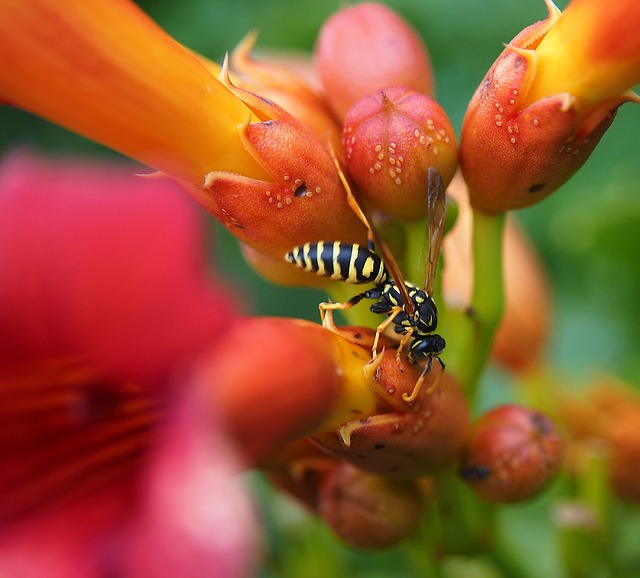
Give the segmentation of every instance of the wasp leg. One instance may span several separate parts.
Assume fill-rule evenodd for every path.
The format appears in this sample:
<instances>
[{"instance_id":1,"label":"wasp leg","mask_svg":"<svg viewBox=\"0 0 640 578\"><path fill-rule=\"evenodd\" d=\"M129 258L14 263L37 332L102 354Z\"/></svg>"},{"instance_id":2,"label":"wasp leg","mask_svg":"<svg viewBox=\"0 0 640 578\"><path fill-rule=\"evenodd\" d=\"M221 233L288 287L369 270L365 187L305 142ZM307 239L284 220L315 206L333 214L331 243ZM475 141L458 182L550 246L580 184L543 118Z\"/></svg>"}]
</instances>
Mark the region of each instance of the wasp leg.
<instances>
[{"instance_id":1,"label":"wasp leg","mask_svg":"<svg viewBox=\"0 0 640 578\"><path fill-rule=\"evenodd\" d=\"M405 334L404 334L396 351L396 360L399 364L401 361L400 355L403 349L410 340L412 336L414 331L414 327L410 327Z\"/></svg>"},{"instance_id":2,"label":"wasp leg","mask_svg":"<svg viewBox=\"0 0 640 578\"><path fill-rule=\"evenodd\" d=\"M387 318L377 326L373 345L372 348L372 357L376 357L377 353L377 349L380 336L386 329L394 320L397 315L402 312L402 308L398 306L394 306L390 311Z\"/></svg>"},{"instance_id":3,"label":"wasp leg","mask_svg":"<svg viewBox=\"0 0 640 578\"><path fill-rule=\"evenodd\" d=\"M347 301L343 303L339 303L325 302L319 304L320 315L323 326L325 326L325 317L327 311L340 310L347 310L360 302L366 296L364 292L360 294L356 295Z\"/></svg>"},{"instance_id":4,"label":"wasp leg","mask_svg":"<svg viewBox=\"0 0 640 578\"><path fill-rule=\"evenodd\" d=\"M430 356L429 360L415 384L411 394L402 393L403 400L407 402L412 402L417 398L424 380L431 369L432 364L434 357ZM440 380L445 370L445 366L440 357L435 357L441 365L442 371L426 391L426 395L429 395L433 393L437 387Z\"/></svg>"}]
</instances>

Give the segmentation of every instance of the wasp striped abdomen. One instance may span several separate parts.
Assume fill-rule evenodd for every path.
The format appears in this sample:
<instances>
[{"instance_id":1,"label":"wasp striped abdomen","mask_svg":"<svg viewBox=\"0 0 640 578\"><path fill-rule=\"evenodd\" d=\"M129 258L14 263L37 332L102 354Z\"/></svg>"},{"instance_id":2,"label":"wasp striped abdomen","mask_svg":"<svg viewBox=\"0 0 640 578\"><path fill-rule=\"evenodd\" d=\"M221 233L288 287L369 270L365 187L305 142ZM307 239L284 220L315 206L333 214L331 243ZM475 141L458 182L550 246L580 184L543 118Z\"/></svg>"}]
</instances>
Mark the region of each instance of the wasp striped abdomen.
<instances>
[{"instance_id":1,"label":"wasp striped abdomen","mask_svg":"<svg viewBox=\"0 0 640 578\"><path fill-rule=\"evenodd\" d=\"M377 285L386 282L387 274L382 259L375 253L368 249L357 244L338 242L319 241L298 246L294 248L284 256L287 261L308 272L353 284L362 284L371 283Z\"/></svg>"}]
</instances>

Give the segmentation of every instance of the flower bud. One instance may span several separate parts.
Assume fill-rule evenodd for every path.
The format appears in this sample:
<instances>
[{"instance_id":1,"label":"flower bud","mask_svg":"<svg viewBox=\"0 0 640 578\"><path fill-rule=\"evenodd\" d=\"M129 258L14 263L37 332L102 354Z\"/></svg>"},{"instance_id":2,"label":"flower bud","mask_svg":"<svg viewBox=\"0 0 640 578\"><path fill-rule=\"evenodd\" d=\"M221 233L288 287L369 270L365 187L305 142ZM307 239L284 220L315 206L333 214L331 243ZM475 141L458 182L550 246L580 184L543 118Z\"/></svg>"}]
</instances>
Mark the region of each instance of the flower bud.
<instances>
[{"instance_id":1,"label":"flower bud","mask_svg":"<svg viewBox=\"0 0 640 578\"><path fill-rule=\"evenodd\" d=\"M394 480L374 474L366 473L348 464L343 463L326 476L320 489L318 513L339 537L348 544L358 548L373 549L388 548L415 532L419 525L423 509L422 496L415 482L408 480Z\"/></svg>"},{"instance_id":2,"label":"flower bud","mask_svg":"<svg viewBox=\"0 0 640 578\"><path fill-rule=\"evenodd\" d=\"M352 104L366 95L371 94L387 86L407 86L429 95L433 93L433 81L430 61L426 48L416 33L407 23L388 7L374 2L367 2L348 7L336 13L325 23L320 32L315 52L318 70L329 102L339 119L343 118Z\"/></svg>"},{"instance_id":3,"label":"flower bud","mask_svg":"<svg viewBox=\"0 0 640 578\"><path fill-rule=\"evenodd\" d=\"M199 202L206 208L238 239L257 250L276 259L282 259L283 255L293 247L304 243L326 239L355 243L366 243L366 229L348 204L346 195L327 145L295 121L277 119L252 123L241 129L244 144L273 178L273 182L255 180L237 174L213 172L208 175L205 189L191 192Z\"/></svg>"},{"instance_id":4,"label":"flower bud","mask_svg":"<svg viewBox=\"0 0 640 578\"><path fill-rule=\"evenodd\" d=\"M584 45L602 46L588 40L598 25L598 12L609 14L610 5L597 7L597 1L588 10L593 29L581 29L582 19L561 17L553 4L548 1L549 17L529 27L516 36L494 63L470 102L462 127L460 159L463 172L470 189L472 204L485 212L492 213L529 206L540 201L563 184L584 164L599 141L613 121L618 106L624 102L637 99L629 92L610 93L600 87L595 90L599 96L594 96L592 87L600 82L608 82L605 74L590 76L595 56L584 57ZM605 22L613 27L608 33L607 44L616 45L615 28L625 19L605 18ZM604 48L604 57L599 58L598 70L617 70L615 58L609 59ZM635 57L626 56L635 63L635 82L640 78L637 50ZM563 82L568 78L591 78L584 82ZM632 76L626 74L626 82L633 83ZM544 42L547 34L552 37L553 42ZM639 11L634 7L628 11L635 15ZM614 82L615 89L620 90L619 82Z\"/></svg>"},{"instance_id":5,"label":"flower bud","mask_svg":"<svg viewBox=\"0 0 640 578\"><path fill-rule=\"evenodd\" d=\"M377 412L378 399L363 376L363 368L369 360L369 353L335 333L313 323L299 320L271 318L247 318L236 321L227 331L224 342L202 358L193 378L213 407L217 409L216 419L224 419L230 438L236 443L249 465L257 463L288 442L344 423L355 415L367 416Z\"/></svg>"},{"instance_id":6,"label":"flower bud","mask_svg":"<svg viewBox=\"0 0 640 578\"><path fill-rule=\"evenodd\" d=\"M344 122L343 141L348 172L358 187L363 198L388 214L409 219L423 218L427 214L428 170L431 166L438 170L446 187L453 177L457 163L457 152L455 135L447 115L434 99L407 87L395 86L378 91L357 101L347 114Z\"/></svg>"},{"instance_id":7,"label":"flower bud","mask_svg":"<svg viewBox=\"0 0 640 578\"><path fill-rule=\"evenodd\" d=\"M470 420L467 401L462 390L450 372L442 370L438 363L434 362L414 400L407 402L402 396L411 394L423 368L410 364L403 358L397 361L395 349L387 349L366 367L369 382L381 399L378 414L348 422L336 430L314 435L312 439L330 456L347 461L366 471L390 476L417 477L455 460L466 438Z\"/></svg>"},{"instance_id":8,"label":"flower bud","mask_svg":"<svg viewBox=\"0 0 640 578\"><path fill-rule=\"evenodd\" d=\"M487 501L504 503L521 501L535 495L549 482L559 469L563 448L559 433L551 420L540 412L515 405L505 405L494 409L484 415L474 424L464 452L460 475L474 491Z\"/></svg>"}]
</instances>

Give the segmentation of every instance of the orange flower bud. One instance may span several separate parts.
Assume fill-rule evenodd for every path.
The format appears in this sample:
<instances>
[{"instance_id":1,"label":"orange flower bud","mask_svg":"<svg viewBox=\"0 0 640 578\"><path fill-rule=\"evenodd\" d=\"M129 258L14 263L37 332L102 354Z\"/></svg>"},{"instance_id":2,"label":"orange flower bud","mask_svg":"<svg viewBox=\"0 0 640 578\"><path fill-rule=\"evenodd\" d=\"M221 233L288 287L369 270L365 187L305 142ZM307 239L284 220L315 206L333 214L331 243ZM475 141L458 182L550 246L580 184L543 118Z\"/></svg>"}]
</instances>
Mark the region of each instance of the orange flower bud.
<instances>
[{"instance_id":1,"label":"orange flower bud","mask_svg":"<svg viewBox=\"0 0 640 578\"><path fill-rule=\"evenodd\" d=\"M486 501L507 503L519 501L529 498L538 492L549 482L559 469L563 450L563 445L556 427L550 419L540 412L515 405L505 405L496 408L485 414L474 424L464 453L460 475Z\"/></svg>"},{"instance_id":2,"label":"orange flower bud","mask_svg":"<svg viewBox=\"0 0 640 578\"><path fill-rule=\"evenodd\" d=\"M616 412L615 419L610 420L610 428L608 435L611 446L610 479L613 490L621 499L629 502L640 503L640 432L637 427L640 422L640 403L637 398L634 405L627 405Z\"/></svg>"},{"instance_id":3,"label":"orange flower bud","mask_svg":"<svg viewBox=\"0 0 640 578\"><path fill-rule=\"evenodd\" d=\"M428 170L431 166L438 170L446 187L453 177L457 163L457 152L455 135L447 115L434 99L410 88L397 86L380 90L357 101L349 110L344 121L343 143L348 171L365 199L388 214L411 219L423 218L427 212Z\"/></svg>"},{"instance_id":4,"label":"orange flower bud","mask_svg":"<svg viewBox=\"0 0 640 578\"><path fill-rule=\"evenodd\" d=\"M248 118L249 110L212 74L212 69L164 32L133 3L125 0L96 0L89 3L78 1L61 3L55 0L3 1L0 23L0 69L7 72L0 75L0 98L59 124L186 182L201 186L207 173L214 170L235 172L254 178L264 178L263 171L243 146L238 137L237 126Z\"/></svg>"},{"instance_id":5,"label":"orange flower bud","mask_svg":"<svg viewBox=\"0 0 640 578\"><path fill-rule=\"evenodd\" d=\"M443 372L438 364L434 363L414 401L406 402L401 395L412 392L422 368L410 365L404 359L398 362L394 349L387 349L369 364L368 370L381 403L380 411L375 415L352 421L339 428L337 432L327 432L314 435L313 440L331 456L347 461L364 470L379 474L406 477L419 476L454 461L467 436L470 419L468 405L462 390L448 370Z\"/></svg>"},{"instance_id":6,"label":"orange flower bud","mask_svg":"<svg viewBox=\"0 0 640 578\"><path fill-rule=\"evenodd\" d=\"M605 0L572 0L547 33L536 48L536 73L527 97L528 104L546 96L563 92L575 95L579 100L579 114L581 119L585 119L604 103L611 99L616 102L625 91L640 82L640 10L635 0L618 0L612 3Z\"/></svg>"},{"instance_id":7,"label":"orange flower bud","mask_svg":"<svg viewBox=\"0 0 640 578\"><path fill-rule=\"evenodd\" d=\"M359 99L388 86L407 86L428 95L433 94L433 81L430 61L426 48L414 30L390 8L377 3L368 2L348 7L336 13L324 25L320 32L315 52L319 74L329 102L337 116L342 119L353 104Z\"/></svg>"},{"instance_id":8,"label":"orange flower bud","mask_svg":"<svg viewBox=\"0 0 640 578\"><path fill-rule=\"evenodd\" d=\"M487 212L497 212L525 207L540 201L563 184L582 166L612 122L618 105L635 98L629 93L602 93L597 100L577 83L551 82L549 77L560 79L591 67L590 59L573 59L575 47L578 53L591 33L590 29L581 30L579 35L573 27L582 25L579 20L565 19L550 1L548 18L527 28L514 38L493 65L472 99L463 122L461 141L461 165L475 207ZM547 34L556 39L550 52L544 39ZM604 68L616 66L605 60L601 64ZM637 8L630 8L630 12L638 14ZM544 88L538 88L542 76ZM609 11L608 7L602 9L602 14Z\"/></svg>"},{"instance_id":9,"label":"orange flower bud","mask_svg":"<svg viewBox=\"0 0 640 578\"><path fill-rule=\"evenodd\" d=\"M318 513L339 537L348 544L358 548L377 549L390 547L415 532L420 523L423 509L423 499L420 491L415 482L410 480L393 480L377 475L364 472L348 464L341 464L328 474L321 485L319 498Z\"/></svg>"},{"instance_id":10,"label":"orange flower bud","mask_svg":"<svg viewBox=\"0 0 640 578\"><path fill-rule=\"evenodd\" d=\"M364 378L363 368L369 360L369 353L335 333L313 323L288 319L262 318L248 318L237 321L229 330L223 344L218 343L201 364L194 378L224 421L231 439L235 440L248 463L256 463L287 442L345 422L356 414L365 417L377 411L378 398Z\"/></svg>"},{"instance_id":11,"label":"orange flower bud","mask_svg":"<svg viewBox=\"0 0 640 578\"><path fill-rule=\"evenodd\" d=\"M338 239L345 242L366 243L366 229L348 205L346 195L327 146L294 121L276 119L247 125L242 134L245 145L270 175L274 182L254 180L237 174L216 172L209 173L204 190L195 190L191 193L238 239L261 252L279 260L292 247L308 242L324 239Z\"/></svg>"}]
</instances>

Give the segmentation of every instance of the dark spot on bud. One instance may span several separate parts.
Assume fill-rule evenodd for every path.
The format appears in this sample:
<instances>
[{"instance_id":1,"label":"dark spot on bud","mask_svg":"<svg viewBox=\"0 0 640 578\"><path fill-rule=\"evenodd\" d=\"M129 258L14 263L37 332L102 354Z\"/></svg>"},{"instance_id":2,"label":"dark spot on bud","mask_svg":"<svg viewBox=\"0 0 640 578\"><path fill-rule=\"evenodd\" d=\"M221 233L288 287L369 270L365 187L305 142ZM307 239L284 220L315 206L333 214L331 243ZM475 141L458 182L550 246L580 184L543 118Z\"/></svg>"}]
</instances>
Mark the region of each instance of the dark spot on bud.
<instances>
[{"instance_id":1,"label":"dark spot on bud","mask_svg":"<svg viewBox=\"0 0 640 578\"><path fill-rule=\"evenodd\" d=\"M460 476L465 480L481 480L487 478L491 473L491 469L485 466L480 465L471 463L461 468L459 472Z\"/></svg>"},{"instance_id":2,"label":"dark spot on bud","mask_svg":"<svg viewBox=\"0 0 640 578\"><path fill-rule=\"evenodd\" d=\"M360 332L356 333L355 332L354 337L356 339L362 339L363 336L362 333L358 333Z\"/></svg>"},{"instance_id":3,"label":"dark spot on bud","mask_svg":"<svg viewBox=\"0 0 640 578\"><path fill-rule=\"evenodd\" d=\"M531 422L533 426L538 433L542 435L548 435L552 433L554 429L553 425L549 419L544 415L540 413L534 412L531 416Z\"/></svg>"},{"instance_id":4,"label":"dark spot on bud","mask_svg":"<svg viewBox=\"0 0 640 578\"><path fill-rule=\"evenodd\" d=\"M519 68L524 64L524 59L520 56L516 58L514 62L514 68L518 69Z\"/></svg>"},{"instance_id":5,"label":"dark spot on bud","mask_svg":"<svg viewBox=\"0 0 640 578\"><path fill-rule=\"evenodd\" d=\"M529 193L535 193L539 192L545 188L546 184L542 183L538 183L531 186L528 190Z\"/></svg>"},{"instance_id":6,"label":"dark spot on bud","mask_svg":"<svg viewBox=\"0 0 640 578\"><path fill-rule=\"evenodd\" d=\"M380 450L385 448L386 446L386 444L382 443L378 443L374 445L374 449L376 450Z\"/></svg>"},{"instance_id":7,"label":"dark spot on bud","mask_svg":"<svg viewBox=\"0 0 640 578\"><path fill-rule=\"evenodd\" d=\"M294 193L297 198L303 197L304 196L308 193L308 189L306 183L302 183L295 191Z\"/></svg>"},{"instance_id":8,"label":"dark spot on bud","mask_svg":"<svg viewBox=\"0 0 640 578\"><path fill-rule=\"evenodd\" d=\"M263 121L263 125L268 126L273 126L275 124L273 120Z\"/></svg>"}]
</instances>

